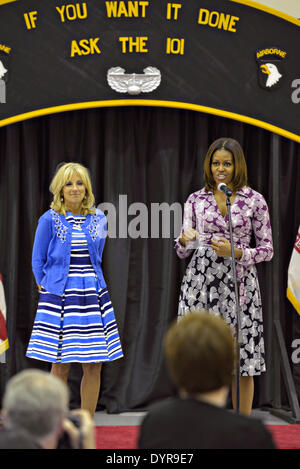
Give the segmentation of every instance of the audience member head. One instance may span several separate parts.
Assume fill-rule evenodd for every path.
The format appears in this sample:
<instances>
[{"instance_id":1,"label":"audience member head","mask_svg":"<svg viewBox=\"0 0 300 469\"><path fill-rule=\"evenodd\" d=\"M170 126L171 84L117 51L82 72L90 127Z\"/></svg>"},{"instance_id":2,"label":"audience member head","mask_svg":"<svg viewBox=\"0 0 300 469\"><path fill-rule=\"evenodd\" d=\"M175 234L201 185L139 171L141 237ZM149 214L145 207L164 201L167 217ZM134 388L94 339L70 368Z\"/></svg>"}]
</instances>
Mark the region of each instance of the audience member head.
<instances>
[{"instance_id":1,"label":"audience member head","mask_svg":"<svg viewBox=\"0 0 300 469\"><path fill-rule=\"evenodd\" d=\"M3 407L4 423L5 427L11 430L21 431L45 448L55 448L58 440L63 430L63 422L65 415L68 410L69 398L67 388L62 380L46 372L40 370L28 369L19 373L10 379L6 387L3 399Z\"/></svg>"},{"instance_id":2,"label":"audience member head","mask_svg":"<svg viewBox=\"0 0 300 469\"><path fill-rule=\"evenodd\" d=\"M14 430L10 430L2 429L0 432L0 450L3 449L42 449L42 447L33 441L28 435L23 432Z\"/></svg>"},{"instance_id":3,"label":"audience member head","mask_svg":"<svg viewBox=\"0 0 300 469\"><path fill-rule=\"evenodd\" d=\"M204 312L191 312L178 321L171 325L166 334L165 341L165 351L170 375L179 391L191 396L195 395L211 393L225 388L227 392L231 384L234 365L234 340L230 329L223 319Z\"/></svg>"}]
</instances>

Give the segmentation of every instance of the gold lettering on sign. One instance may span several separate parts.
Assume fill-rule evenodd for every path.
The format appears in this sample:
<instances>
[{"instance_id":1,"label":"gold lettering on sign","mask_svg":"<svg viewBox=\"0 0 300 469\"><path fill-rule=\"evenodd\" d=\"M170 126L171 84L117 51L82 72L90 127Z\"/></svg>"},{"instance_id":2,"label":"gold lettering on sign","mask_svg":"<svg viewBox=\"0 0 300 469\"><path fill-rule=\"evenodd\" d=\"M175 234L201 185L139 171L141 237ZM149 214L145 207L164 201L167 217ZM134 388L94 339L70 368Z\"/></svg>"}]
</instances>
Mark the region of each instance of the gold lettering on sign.
<instances>
[{"instance_id":1,"label":"gold lettering on sign","mask_svg":"<svg viewBox=\"0 0 300 469\"><path fill-rule=\"evenodd\" d=\"M173 38L169 38L168 36L167 40L166 51L167 54L178 54L183 55L184 53L184 51L185 39Z\"/></svg>"},{"instance_id":2,"label":"gold lettering on sign","mask_svg":"<svg viewBox=\"0 0 300 469\"><path fill-rule=\"evenodd\" d=\"M98 54L102 53L98 46L99 37L95 38L82 39L78 41L72 39L71 46L71 53L70 55L72 58L76 56L89 55Z\"/></svg>"},{"instance_id":3,"label":"gold lettering on sign","mask_svg":"<svg viewBox=\"0 0 300 469\"><path fill-rule=\"evenodd\" d=\"M257 52L256 57L259 58L264 56L265 55L277 55L282 58L285 58L286 56L286 51L280 50L282 49L272 48L266 48L268 49L264 49Z\"/></svg>"},{"instance_id":4,"label":"gold lettering on sign","mask_svg":"<svg viewBox=\"0 0 300 469\"><path fill-rule=\"evenodd\" d=\"M182 6L181 4L175 3L168 3L167 6L167 14L166 18L169 20L172 19L177 20L178 18L178 11Z\"/></svg>"},{"instance_id":5,"label":"gold lettering on sign","mask_svg":"<svg viewBox=\"0 0 300 469\"><path fill-rule=\"evenodd\" d=\"M125 3L125 1L106 1L105 3L106 5L107 17L111 18L128 17L130 18L135 17L139 17L146 18L146 10L149 5L149 1L129 1Z\"/></svg>"},{"instance_id":6,"label":"gold lettering on sign","mask_svg":"<svg viewBox=\"0 0 300 469\"><path fill-rule=\"evenodd\" d=\"M60 6L56 6L56 10L57 10L60 16L61 22L65 22L66 19L70 21L73 21L77 19L83 19L87 18L87 5L85 1L84 3L80 4L81 3L63 5L59 7Z\"/></svg>"},{"instance_id":7,"label":"gold lettering on sign","mask_svg":"<svg viewBox=\"0 0 300 469\"><path fill-rule=\"evenodd\" d=\"M9 54L11 50L11 48L2 44L0 44L0 51L3 51L7 54Z\"/></svg>"},{"instance_id":8,"label":"gold lettering on sign","mask_svg":"<svg viewBox=\"0 0 300 469\"><path fill-rule=\"evenodd\" d=\"M210 11L206 9L201 8L199 11L198 20L198 24L204 25L208 25L209 27L221 29L232 32L236 32L236 24L240 18L232 15L216 11Z\"/></svg>"},{"instance_id":9,"label":"gold lettering on sign","mask_svg":"<svg viewBox=\"0 0 300 469\"><path fill-rule=\"evenodd\" d=\"M148 37L119 37L119 40L122 44L122 53L127 53L127 52L131 53L133 52L142 53L146 53L149 51L146 47L146 42L148 41Z\"/></svg>"},{"instance_id":10,"label":"gold lettering on sign","mask_svg":"<svg viewBox=\"0 0 300 469\"><path fill-rule=\"evenodd\" d=\"M31 11L29 12L24 14L25 23L27 28L27 29L31 29L36 28L37 15L37 11Z\"/></svg>"}]
</instances>

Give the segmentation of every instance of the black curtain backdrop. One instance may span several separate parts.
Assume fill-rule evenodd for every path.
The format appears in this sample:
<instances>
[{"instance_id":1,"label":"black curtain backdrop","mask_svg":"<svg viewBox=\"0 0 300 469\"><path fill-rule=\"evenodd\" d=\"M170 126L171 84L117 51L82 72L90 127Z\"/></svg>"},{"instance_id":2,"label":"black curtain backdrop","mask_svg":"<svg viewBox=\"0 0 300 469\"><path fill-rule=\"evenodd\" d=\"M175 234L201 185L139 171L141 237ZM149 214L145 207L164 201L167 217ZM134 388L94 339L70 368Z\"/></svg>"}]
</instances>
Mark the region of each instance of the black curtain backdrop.
<instances>
[{"instance_id":1,"label":"black curtain backdrop","mask_svg":"<svg viewBox=\"0 0 300 469\"><path fill-rule=\"evenodd\" d=\"M280 246L272 261L258 266L263 303L268 372L255 380L255 406L273 405L273 348L276 344L272 332L272 294L276 288L280 291L280 316L289 356L293 339L299 335L299 317L286 298L287 270L299 223L300 179L300 145L264 130L231 120L190 111L162 108L129 107L76 111L29 120L0 129L0 270L3 276L7 305L7 324L10 346L6 354L7 363L0 365L1 399L6 382L11 376L25 368L32 367L49 370L51 364L26 358L25 354L34 319L38 298L31 267L31 253L38 217L49 208L51 197L48 188L58 162L78 161L90 169L96 203L109 202L116 206L117 220L119 216L119 195L127 195L127 205L136 202L143 202L149 210L149 232L151 203L178 202L183 206L189 194L203 186L202 168L206 150L212 141L222 136L234 137L244 147L249 173L249 184L264 195L269 205L271 218L280 217ZM180 260L175 253L173 241L176 233L172 229L169 238L111 238L107 240L103 260L103 270L114 306L124 351L124 358L103 366L101 391L98 409L106 408L109 413L144 409L154 401L175 393L165 366L162 344L165 331L172 320L176 318L179 288L188 260ZM271 151L273 138L278 138L280 145L280 213L272 213L273 192L272 167L274 159ZM70 376L71 408L80 406L79 384L81 377L81 365L73 364ZM280 262L280 279L277 285L272 279L272 265L277 258ZM297 387L300 382L299 365L292 365ZM128 223L136 217L128 215Z\"/></svg>"}]
</instances>

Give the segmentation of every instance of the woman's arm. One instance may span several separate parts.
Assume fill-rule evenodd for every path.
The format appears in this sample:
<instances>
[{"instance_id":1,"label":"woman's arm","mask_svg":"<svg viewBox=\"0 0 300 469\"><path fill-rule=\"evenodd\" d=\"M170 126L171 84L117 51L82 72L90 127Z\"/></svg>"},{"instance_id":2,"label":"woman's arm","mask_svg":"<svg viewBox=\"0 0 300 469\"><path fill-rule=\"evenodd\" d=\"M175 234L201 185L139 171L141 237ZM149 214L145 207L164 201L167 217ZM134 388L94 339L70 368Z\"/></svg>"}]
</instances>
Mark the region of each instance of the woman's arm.
<instances>
[{"instance_id":1,"label":"woman's arm","mask_svg":"<svg viewBox=\"0 0 300 469\"><path fill-rule=\"evenodd\" d=\"M43 277L43 268L46 263L49 244L51 239L51 225L52 221L47 218L44 214L39 220L35 235L32 254L32 267L36 282L38 286L41 285L41 281Z\"/></svg>"},{"instance_id":2,"label":"woman's arm","mask_svg":"<svg viewBox=\"0 0 300 469\"><path fill-rule=\"evenodd\" d=\"M193 197L192 193L188 198L184 206L183 226L180 234L175 241L175 247L177 254L180 258L185 258L189 256L193 250L193 249L186 247L186 242L194 240L197 235L195 230L196 226L196 219L195 215L193 201L192 203ZM183 233L187 232L187 236Z\"/></svg>"},{"instance_id":3,"label":"woman's arm","mask_svg":"<svg viewBox=\"0 0 300 469\"><path fill-rule=\"evenodd\" d=\"M243 248L243 256L237 261L241 264L245 266L271 260L273 256L273 250L272 231L270 221L268 206L263 196L257 193L254 203L255 209L253 215L252 226L256 242L256 248Z\"/></svg>"}]
</instances>

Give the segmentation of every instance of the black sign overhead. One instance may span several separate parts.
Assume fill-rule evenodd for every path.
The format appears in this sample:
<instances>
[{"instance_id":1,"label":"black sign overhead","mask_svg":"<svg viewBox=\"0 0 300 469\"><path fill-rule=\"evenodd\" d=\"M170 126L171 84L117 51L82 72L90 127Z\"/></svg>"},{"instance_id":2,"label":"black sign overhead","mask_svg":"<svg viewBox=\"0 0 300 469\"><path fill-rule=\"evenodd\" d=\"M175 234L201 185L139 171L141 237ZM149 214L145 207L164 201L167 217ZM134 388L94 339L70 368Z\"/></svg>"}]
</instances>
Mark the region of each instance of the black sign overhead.
<instances>
[{"instance_id":1,"label":"black sign overhead","mask_svg":"<svg viewBox=\"0 0 300 469\"><path fill-rule=\"evenodd\" d=\"M0 126L47 114L71 110L97 107L138 105L183 108L219 115L258 126L300 142L300 21L277 11L247 0L125 0L88 0L84 1L48 0L0 0Z\"/></svg>"}]
</instances>

